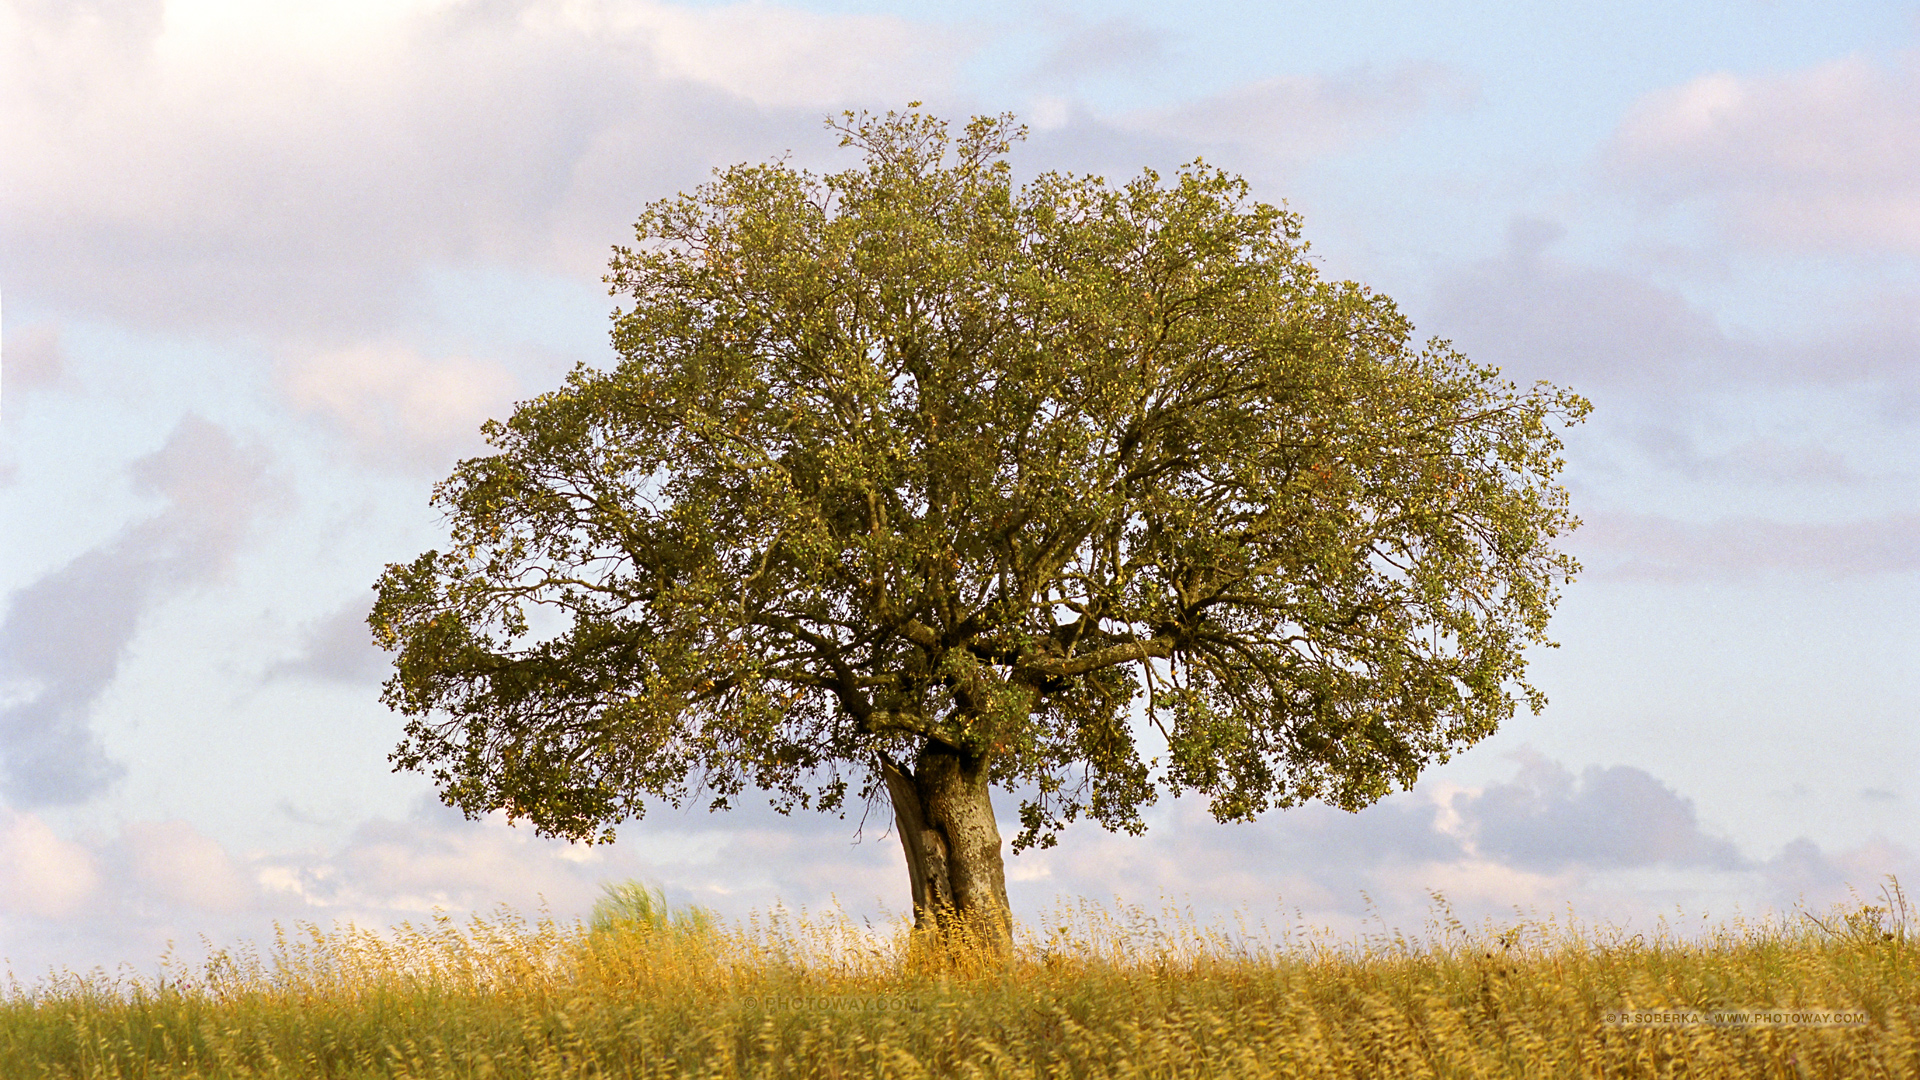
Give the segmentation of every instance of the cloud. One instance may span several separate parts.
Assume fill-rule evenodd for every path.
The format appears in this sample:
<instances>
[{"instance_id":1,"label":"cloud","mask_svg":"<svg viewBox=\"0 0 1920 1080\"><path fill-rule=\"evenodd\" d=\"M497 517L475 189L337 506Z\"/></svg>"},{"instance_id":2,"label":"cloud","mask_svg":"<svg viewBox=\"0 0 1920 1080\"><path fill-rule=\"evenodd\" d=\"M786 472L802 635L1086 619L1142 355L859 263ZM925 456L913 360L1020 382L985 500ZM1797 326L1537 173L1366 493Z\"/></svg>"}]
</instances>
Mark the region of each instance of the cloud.
<instances>
[{"instance_id":1,"label":"cloud","mask_svg":"<svg viewBox=\"0 0 1920 1080\"><path fill-rule=\"evenodd\" d=\"M1026 170L1054 169L1123 181L1139 175L1144 165L1165 173L1197 158L1234 162L1234 171L1278 170L1282 175L1318 157L1344 152L1371 140L1391 136L1434 108L1465 104L1474 94L1452 70L1426 65L1403 65L1385 72L1364 68L1331 75L1288 76L1238 85L1222 92L1176 106L1099 115L1069 97L1048 94L1035 99L1029 112L1034 134L1016 163Z\"/></svg>"},{"instance_id":2,"label":"cloud","mask_svg":"<svg viewBox=\"0 0 1920 1080\"><path fill-rule=\"evenodd\" d=\"M1446 268L1436 275L1427 295L1409 309L1422 327L1439 328L1470 358L1498 366L1516 381L1546 379L1584 389L1593 387L1659 395L1722 388L1735 384L1788 386L1867 384L1879 395L1910 399L1920 386L1920 296L1898 289L1864 290L1807 321L1798 331L1756 335L1727 327L1713 312L1643 272L1585 265L1552 254L1564 231L1557 222L1523 217L1510 222L1505 250L1498 256Z\"/></svg>"},{"instance_id":3,"label":"cloud","mask_svg":"<svg viewBox=\"0 0 1920 1080\"><path fill-rule=\"evenodd\" d=\"M732 918L770 909L777 901L816 908L830 906L836 892L861 898L906 889L897 842L868 842L849 849L850 824L832 818L784 819L761 807L718 817L696 816L628 826L619 845L586 846L539 838L528 827L511 827L497 814L473 822L435 803L424 802L405 818L369 818L338 843L318 849L236 853L182 821L130 822L113 836L63 840L38 816L0 810L0 952L18 974L129 963L146 968L173 944L208 938L218 947L243 938L258 943L271 939L274 923L348 924L378 930L445 912L457 918L494 912L503 905L530 917L547 911L563 921L588 914L604 883L635 878L665 885L670 903L710 905Z\"/></svg>"},{"instance_id":4,"label":"cloud","mask_svg":"<svg viewBox=\"0 0 1920 1080\"><path fill-rule=\"evenodd\" d=\"M1472 839L1474 853L1523 870L1557 872L1576 864L1600 869L1657 866L1695 866L1726 870L1741 869L1747 864L1731 843L1702 833L1693 805L1645 771L1627 766L1589 767L1577 778L1562 766L1531 754L1523 756L1520 773L1512 783L1493 785L1477 793L1454 795L1450 807Z\"/></svg>"},{"instance_id":5,"label":"cloud","mask_svg":"<svg viewBox=\"0 0 1920 1080\"><path fill-rule=\"evenodd\" d=\"M1615 176L1659 205L1700 205L1726 234L1744 243L1799 250L1920 252L1920 109L1920 54L1907 52L1890 67L1856 56L1785 74L1751 77L1718 72L1649 95L1636 104L1614 137L1606 156Z\"/></svg>"},{"instance_id":6,"label":"cloud","mask_svg":"<svg viewBox=\"0 0 1920 1080\"><path fill-rule=\"evenodd\" d=\"M226 430L198 417L187 417L159 450L132 464L134 480L166 500L161 512L126 529L121 535L12 594L0 630L0 684L10 689L0 700L0 788L17 807L83 802L119 776L119 767L106 758L89 723L90 706L112 681L144 611L168 592L212 578L230 563L256 513L268 497L265 453L260 447L238 443Z\"/></svg>"},{"instance_id":7,"label":"cloud","mask_svg":"<svg viewBox=\"0 0 1920 1080\"><path fill-rule=\"evenodd\" d=\"M1384 925L1415 932L1435 916L1434 894L1443 894L1453 914L1470 923L1484 918L1511 919L1515 911L1552 915L1572 909L1583 920L1652 920L1680 906L1726 918L1740 911L1786 910L1800 899L1817 906L1846 900L1848 885L1871 890L1889 873L1911 876L1919 868L1912 853L1880 842L1836 853L1804 840L1769 860L1753 858L1701 823L1693 802L1643 769L1620 765L1574 770L1523 750L1513 779L1472 789L1428 781L1353 815L1317 804L1274 813L1249 824L1218 825L1196 800L1174 800L1151 813L1147 836L1135 839L1075 825L1057 848L1022 855L1009 865L1010 891L1020 912L1048 910L1057 897L1119 898L1152 906L1158 896L1204 917L1292 915L1303 924L1349 934Z\"/></svg>"},{"instance_id":8,"label":"cloud","mask_svg":"<svg viewBox=\"0 0 1920 1080\"><path fill-rule=\"evenodd\" d=\"M302 353L281 365L281 386L288 400L298 410L318 415L346 436L361 456L373 461L441 469L450 458L485 449L477 429L489 417L506 412L520 386L511 372L500 363L464 357L429 359L405 347L388 344L365 344L351 347Z\"/></svg>"},{"instance_id":9,"label":"cloud","mask_svg":"<svg viewBox=\"0 0 1920 1080\"><path fill-rule=\"evenodd\" d=\"M1506 251L1499 257L1462 267L1443 278L1435 288L1428 325L1444 327L1456 346L1479 362L1495 364L1520 381L1542 378L1573 384L1669 385L1699 382L1704 375L1754 371L1765 363L1758 350L1727 337L1714 318L1674 292L1621 272L1567 264L1547 254L1562 233L1558 224L1522 218L1510 226Z\"/></svg>"},{"instance_id":10,"label":"cloud","mask_svg":"<svg viewBox=\"0 0 1920 1080\"><path fill-rule=\"evenodd\" d=\"M123 830L118 861L131 871L130 878L145 895L161 903L211 913L236 911L248 901L252 890L243 873L218 843L200 834L184 821L134 822Z\"/></svg>"},{"instance_id":11,"label":"cloud","mask_svg":"<svg viewBox=\"0 0 1920 1080\"><path fill-rule=\"evenodd\" d=\"M321 337L398 323L413 313L423 266L501 262L596 276L643 203L700 180L714 163L763 158L801 142L818 143L821 113L850 104L937 96L965 48L941 31L890 16L816 14L759 3L692 9L644 0L566 0L340 3L58 5L12 1L0 14L12 27L0 39L0 137L10 149L0 207L0 247L10 288L44 302L138 326L298 331Z\"/></svg>"},{"instance_id":12,"label":"cloud","mask_svg":"<svg viewBox=\"0 0 1920 1080\"><path fill-rule=\"evenodd\" d=\"M229 563L262 504L271 494L267 484L268 451L260 444L239 442L230 432L196 415L184 418L158 450L133 462L128 470L138 485L164 497L168 505L158 516L130 530L129 541L139 557L162 559L168 571L185 580L201 580Z\"/></svg>"},{"instance_id":13,"label":"cloud","mask_svg":"<svg viewBox=\"0 0 1920 1080\"><path fill-rule=\"evenodd\" d=\"M38 817L0 808L0 913L59 920L76 915L98 886L101 880L94 855L81 845L61 839Z\"/></svg>"},{"instance_id":14,"label":"cloud","mask_svg":"<svg viewBox=\"0 0 1920 1080\"><path fill-rule=\"evenodd\" d=\"M1166 58L1166 33L1127 16L1115 16L1096 21L1067 25L1036 73L1041 80L1067 82L1083 78L1139 70Z\"/></svg>"},{"instance_id":15,"label":"cloud","mask_svg":"<svg viewBox=\"0 0 1920 1080\"><path fill-rule=\"evenodd\" d=\"M1828 852L1804 836L1784 845L1780 852L1764 864L1764 875L1781 905L1800 904L1816 912L1837 905L1849 906L1860 901L1882 903L1884 890L1892 888L1889 879L1913 881L1920 869L1913 852L1883 840L1875 840L1844 851Z\"/></svg>"},{"instance_id":16,"label":"cloud","mask_svg":"<svg viewBox=\"0 0 1920 1080\"><path fill-rule=\"evenodd\" d=\"M1871 892L1886 875L1920 873L1913 854L1880 841L1838 852L1798 839L1767 860L1750 859L1700 826L1692 802L1641 769L1623 766L1572 770L1524 752L1512 780L1475 789L1439 785L1396 795L1357 815L1311 805L1243 825L1218 825L1195 799L1154 808L1149 834L1137 839L1076 825L1058 847L1009 859L1010 892L1018 915L1028 922L1083 899L1155 906L1162 897L1202 920L1245 915L1252 921L1297 918L1347 934L1384 925L1415 932L1433 917L1436 890L1465 922L1527 910L1560 913L1569 905L1584 919L1651 920L1679 904L1718 915L1847 901L1850 887ZM906 913L906 880L897 839L874 820L854 844L854 821L819 815L784 817L751 802L725 815L660 811L623 829L618 844L589 847L542 839L493 815L474 822L425 801L406 817L369 819L325 849L235 853L182 821L128 823L114 836L64 840L33 814L0 812L0 950L19 972L126 962L150 964L171 940L266 941L273 921L384 928L444 911L457 919L506 905L528 916L546 910L563 920L586 915L604 882L637 878L666 885L671 903L700 903L735 919L782 904L819 910L837 903L868 919Z\"/></svg>"},{"instance_id":17,"label":"cloud","mask_svg":"<svg viewBox=\"0 0 1920 1080\"><path fill-rule=\"evenodd\" d=\"M760 106L817 110L880 97L901 99L951 80L960 42L933 28L889 15L829 15L760 3L739 3L704 10L667 4L571 3L542 11L554 25L586 37L611 36L646 42L664 77L697 83L740 96Z\"/></svg>"},{"instance_id":18,"label":"cloud","mask_svg":"<svg viewBox=\"0 0 1920 1080\"><path fill-rule=\"evenodd\" d=\"M0 395L49 389L59 385L65 378L65 360L58 325L41 321L17 330L9 330L0 346Z\"/></svg>"},{"instance_id":19,"label":"cloud","mask_svg":"<svg viewBox=\"0 0 1920 1080\"><path fill-rule=\"evenodd\" d=\"M1832 578L1920 571L1920 514L1893 515L1842 523L1796 523L1756 518L1731 519L1707 523L1688 522L1656 515L1590 514L1570 545L1594 573L1617 579L1666 581L1751 579L1767 573L1810 574Z\"/></svg>"},{"instance_id":20,"label":"cloud","mask_svg":"<svg viewBox=\"0 0 1920 1080\"><path fill-rule=\"evenodd\" d=\"M1175 799L1152 815L1145 840L1076 826L1057 848L1021 856L1013 867L1018 899L1035 908L1058 894L1152 902L1157 896L1182 897L1216 913L1238 906L1269 910L1277 899L1323 916L1354 916L1364 911L1368 895L1379 895L1381 884L1397 875L1410 882L1430 867L1452 865L1469 856L1461 838L1440 828L1438 808L1426 799L1401 794L1355 814L1315 804L1272 813L1254 824L1221 825L1213 820L1199 799Z\"/></svg>"},{"instance_id":21,"label":"cloud","mask_svg":"<svg viewBox=\"0 0 1920 1080\"><path fill-rule=\"evenodd\" d=\"M1860 482L1866 478L1845 456L1827 445L1805 441L1788 441L1771 438L1752 438L1719 452L1703 452L1684 434L1661 426L1642 428L1635 441L1655 462L1689 479L1719 483L1840 485Z\"/></svg>"},{"instance_id":22,"label":"cloud","mask_svg":"<svg viewBox=\"0 0 1920 1080\"><path fill-rule=\"evenodd\" d=\"M13 406L12 416L20 417L21 399L26 394L58 388L67 382L66 359L57 323L37 322L23 327L7 327L0 345L0 422L6 418L8 403ZM19 462L0 458L0 488L12 484L19 477Z\"/></svg>"},{"instance_id":23,"label":"cloud","mask_svg":"<svg viewBox=\"0 0 1920 1080\"><path fill-rule=\"evenodd\" d=\"M367 621L369 610L367 603L357 602L345 605L307 627L298 655L270 668L269 677L293 675L356 684L378 684L391 670L391 658L372 643Z\"/></svg>"},{"instance_id":24,"label":"cloud","mask_svg":"<svg viewBox=\"0 0 1920 1080\"><path fill-rule=\"evenodd\" d=\"M1909 397L1920 390L1920 293L1910 289L1892 289L1869 292L1838 307L1836 328L1814 339L1782 346L1783 367L1810 377L1833 381L1873 381Z\"/></svg>"},{"instance_id":25,"label":"cloud","mask_svg":"<svg viewBox=\"0 0 1920 1080\"><path fill-rule=\"evenodd\" d=\"M1239 86L1199 101L1172 108L1142 111L1120 119L1118 127L1213 148L1224 147L1254 153L1278 163L1298 163L1394 132L1416 116L1439 105L1462 105L1472 100L1475 92L1453 70L1429 64L1405 64L1383 72L1364 67L1330 76L1285 76Z\"/></svg>"},{"instance_id":26,"label":"cloud","mask_svg":"<svg viewBox=\"0 0 1920 1080\"><path fill-rule=\"evenodd\" d=\"M242 5L190 2L74 6L1 0L13 31L0 34L0 136L11 149L0 194L0 270L14 292L51 308L139 330L261 334L276 342L390 340L434 302L422 279L439 267L490 266L579 280L597 278L644 203L700 183L713 165L797 153L799 161L845 161L819 129L823 112L960 97L958 68L977 46L971 32L885 15L825 14L758 2L699 8L642 0L407 0L390 4L287 1ZM1183 160L1227 147L1287 164L1392 132L1422 111L1465 95L1455 74L1415 65L1261 81L1183 107L1073 123L1084 130L1047 144L1071 150L1075 169L1108 159L1129 175L1145 160ZM1106 65L1144 61L1157 46L1125 19L1088 24L1063 45L1062 63Z\"/></svg>"}]
</instances>

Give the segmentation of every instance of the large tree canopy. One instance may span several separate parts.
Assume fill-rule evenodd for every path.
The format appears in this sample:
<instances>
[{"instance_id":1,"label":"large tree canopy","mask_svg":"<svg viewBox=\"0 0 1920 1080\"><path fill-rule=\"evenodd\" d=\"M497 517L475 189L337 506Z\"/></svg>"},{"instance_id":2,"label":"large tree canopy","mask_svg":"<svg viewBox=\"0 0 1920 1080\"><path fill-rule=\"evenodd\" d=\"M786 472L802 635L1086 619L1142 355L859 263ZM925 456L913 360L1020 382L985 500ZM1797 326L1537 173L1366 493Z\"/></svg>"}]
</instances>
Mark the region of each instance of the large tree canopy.
<instances>
[{"instance_id":1,"label":"large tree canopy","mask_svg":"<svg viewBox=\"0 0 1920 1080\"><path fill-rule=\"evenodd\" d=\"M651 205L612 264L616 366L587 368L484 430L496 454L464 461L434 494L451 519L452 546L388 568L370 621L380 643L399 652L384 698L410 718L396 765L431 772L447 802L473 814L501 809L554 835L609 839L611 825L704 792L716 808L757 787L783 807L843 808L851 796L892 801L920 913L1006 909L990 785L1025 793L1015 847L1047 842L1079 815L1134 833L1157 790L1200 792L1223 822L1311 800L1360 809L1541 698L1524 680L1524 647L1542 642L1557 588L1577 567L1551 543L1571 527L1553 423L1578 420L1587 403L1550 385L1520 390L1436 340L1416 349L1410 324L1385 296L1316 274L1292 213L1251 199L1245 182L1200 163L1122 184L1051 173L1018 187L1003 156L1018 133L1007 118L975 120L955 139L941 121L915 112L834 122L865 164L824 178L779 163L731 168L696 192Z\"/></svg>"}]
</instances>

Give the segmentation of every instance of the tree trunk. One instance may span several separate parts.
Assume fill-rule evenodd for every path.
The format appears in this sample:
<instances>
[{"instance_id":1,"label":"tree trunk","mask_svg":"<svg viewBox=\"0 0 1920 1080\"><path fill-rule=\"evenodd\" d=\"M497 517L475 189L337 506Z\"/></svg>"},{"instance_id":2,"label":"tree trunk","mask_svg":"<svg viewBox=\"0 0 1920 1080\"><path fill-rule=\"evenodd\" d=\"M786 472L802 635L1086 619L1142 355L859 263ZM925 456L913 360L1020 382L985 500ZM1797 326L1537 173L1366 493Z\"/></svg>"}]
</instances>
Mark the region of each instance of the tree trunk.
<instances>
[{"instance_id":1,"label":"tree trunk","mask_svg":"<svg viewBox=\"0 0 1920 1080\"><path fill-rule=\"evenodd\" d=\"M921 749L911 773L883 755L880 763L892 802L911 881L916 927L925 930L966 926L988 937L994 947L1005 950L1011 943L1010 909L1006 893L1001 841L990 802L987 762L930 741Z\"/></svg>"}]
</instances>

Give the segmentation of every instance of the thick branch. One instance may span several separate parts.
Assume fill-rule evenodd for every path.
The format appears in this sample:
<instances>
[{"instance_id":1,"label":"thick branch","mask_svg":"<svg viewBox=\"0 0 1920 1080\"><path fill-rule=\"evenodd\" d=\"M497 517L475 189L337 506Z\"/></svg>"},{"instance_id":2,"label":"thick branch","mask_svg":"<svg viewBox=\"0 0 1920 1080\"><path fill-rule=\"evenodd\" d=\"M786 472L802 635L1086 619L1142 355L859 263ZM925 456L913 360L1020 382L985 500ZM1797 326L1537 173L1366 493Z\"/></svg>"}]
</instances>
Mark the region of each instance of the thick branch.
<instances>
[{"instance_id":1,"label":"thick branch","mask_svg":"<svg viewBox=\"0 0 1920 1080\"><path fill-rule=\"evenodd\" d=\"M909 713L875 709L858 718L862 730L872 734L883 734L891 732L915 735L957 750L965 750L963 746L925 718Z\"/></svg>"},{"instance_id":2,"label":"thick branch","mask_svg":"<svg viewBox=\"0 0 1920 1080\"><path fill-rule=\"evenodd\" d=\"M1174 653L1174 640L1167 636L1157 636L1151 639L1125 642L1078 656L1065 658L1035 657L1023 661L1021 667L1022 673L1030 673L1050 678L1071 678L1095 670L1150 658L1168 658Z\"/></svg>"}]
</instances>

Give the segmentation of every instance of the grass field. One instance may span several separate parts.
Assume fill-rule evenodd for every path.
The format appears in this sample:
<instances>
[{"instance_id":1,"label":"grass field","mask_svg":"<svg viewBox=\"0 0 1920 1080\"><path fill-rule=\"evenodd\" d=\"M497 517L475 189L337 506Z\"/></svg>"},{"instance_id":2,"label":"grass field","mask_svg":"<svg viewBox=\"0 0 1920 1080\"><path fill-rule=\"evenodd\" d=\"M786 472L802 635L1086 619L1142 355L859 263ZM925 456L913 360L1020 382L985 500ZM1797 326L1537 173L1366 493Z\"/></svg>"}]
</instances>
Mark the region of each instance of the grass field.
<instances>
[{"instance_id":1,"label":"grass field","mask_svg":"<svg viewBox=\"0 0 1920 1080\"><path fill-rule=\"evenodd\" d=\"M602 910L592 926L527 923L508 913L463 924L446 921L382 933L301 927L260 952L220 952L200 971L150 979L65 976L11 989L0 1002L0 1077L1017 1077L1920 1077L1920 943L1896 884L1878 905L1723 928L1707 936L1635 935L1550 921L1466 928L1441 911L1423 936L1264 941L1168 915L1083 908L1023 930L1012 962L975 949L929 949L901 927L874 929L845 917L779 917L730 926L686 913L668 919L639 895L639 917Z\"/></svg>"}]
</instances>

